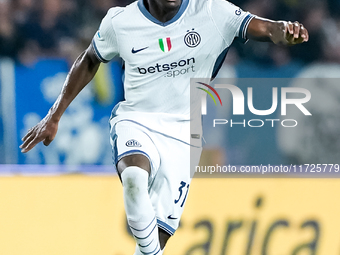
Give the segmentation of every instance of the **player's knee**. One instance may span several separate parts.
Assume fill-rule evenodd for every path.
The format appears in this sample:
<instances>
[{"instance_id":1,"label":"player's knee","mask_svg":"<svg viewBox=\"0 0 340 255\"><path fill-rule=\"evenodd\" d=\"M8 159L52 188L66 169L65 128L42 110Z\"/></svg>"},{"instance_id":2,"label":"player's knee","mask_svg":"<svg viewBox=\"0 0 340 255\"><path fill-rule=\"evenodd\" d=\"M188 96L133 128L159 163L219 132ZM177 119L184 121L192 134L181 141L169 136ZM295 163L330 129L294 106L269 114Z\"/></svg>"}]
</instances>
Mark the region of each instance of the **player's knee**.
<instances>
[{"instance_id":1,"label":"player's knee","mask_svg":"<svg viewBox=\"0 0 340 255\"><path fill-rule=\"evenodd\" d=\"M124 196L129 204L134 204L138 202L139 197L145 193L147 194L148 180L148 173L142 169L138 167L128 167L121 173L123 187L124 189Z\"/></svg>"},{"instance_id":2,"label":"player's knee","mask_svg":"<svg viewBox=\"0 0 340 255\"><path fill-rule=\"evenodd\" d=\"M132 201L136 201L137 198L139 194L140 190L138 186L136 184L136 179L132 177L126 177L123 183L125 191L126 189L125 196L126 196Z\"/></svg>"}]
</instances>

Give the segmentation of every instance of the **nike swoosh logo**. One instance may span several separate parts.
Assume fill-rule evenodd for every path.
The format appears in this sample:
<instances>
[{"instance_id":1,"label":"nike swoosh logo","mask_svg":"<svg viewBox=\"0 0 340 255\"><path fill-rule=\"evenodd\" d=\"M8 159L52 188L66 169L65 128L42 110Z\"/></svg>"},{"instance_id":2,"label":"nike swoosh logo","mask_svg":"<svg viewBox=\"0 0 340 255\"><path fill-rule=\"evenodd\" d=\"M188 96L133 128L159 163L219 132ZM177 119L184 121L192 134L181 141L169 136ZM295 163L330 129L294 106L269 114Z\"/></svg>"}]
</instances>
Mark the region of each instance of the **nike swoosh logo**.
<instances>
[{"instance_id":1,"label":"nike swoosh logo","mask_svg":"<svg viewBox=\"0 0 340 255\"><path fill-rule=\"evenodd\" d=\"M175 218L171 216L173 215L170 215L169 214L168 219L175 220L179 218Z\"/></svg>"},{"instance_id":2,"label":"nike swoosh logo","mask_svg":"<svg viewBox=\"0 0 340 255\"><path fill-rule=\"evenodd\" d=\"M131 52L134 54L139 52L148 48L149 47L144 47L146 48L143 48L136 50L133 48Z\"/></svg>"}]
</instances>

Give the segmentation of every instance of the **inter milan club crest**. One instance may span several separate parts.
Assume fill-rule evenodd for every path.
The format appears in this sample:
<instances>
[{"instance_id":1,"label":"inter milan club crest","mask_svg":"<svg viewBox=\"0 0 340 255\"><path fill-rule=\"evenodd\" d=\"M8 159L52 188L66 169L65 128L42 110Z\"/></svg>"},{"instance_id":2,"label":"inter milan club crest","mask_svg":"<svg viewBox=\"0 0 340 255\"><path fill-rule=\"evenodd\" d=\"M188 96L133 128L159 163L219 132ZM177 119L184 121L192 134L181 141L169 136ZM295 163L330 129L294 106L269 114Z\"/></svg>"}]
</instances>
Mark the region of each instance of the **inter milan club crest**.
<instances>
[{"instance_id":1,"label":"inter milan club crest","mask_svg":"<svg viewBox=\"0 0 340 255\"><path fill-rule=\"evenodd\" d=\"M164 52L169 52L171 50L172 46L170 37L166 37L168 38L163 38L159 39L159 43L160 49Z\"/></svg>"},{"instance_id":2,"label":"inter milan club crest","mask_svg":"<svg viewBox=\"0 0 340 255\"><path fill-rule=\"evenodd\" d=\"M201 36L196 32L195 32L193 28L192 31L186 31L189 32L185 35L184 40L185 43L188 47L193 48L199 45L201 41Z\"/></svg>"}]
</instances>

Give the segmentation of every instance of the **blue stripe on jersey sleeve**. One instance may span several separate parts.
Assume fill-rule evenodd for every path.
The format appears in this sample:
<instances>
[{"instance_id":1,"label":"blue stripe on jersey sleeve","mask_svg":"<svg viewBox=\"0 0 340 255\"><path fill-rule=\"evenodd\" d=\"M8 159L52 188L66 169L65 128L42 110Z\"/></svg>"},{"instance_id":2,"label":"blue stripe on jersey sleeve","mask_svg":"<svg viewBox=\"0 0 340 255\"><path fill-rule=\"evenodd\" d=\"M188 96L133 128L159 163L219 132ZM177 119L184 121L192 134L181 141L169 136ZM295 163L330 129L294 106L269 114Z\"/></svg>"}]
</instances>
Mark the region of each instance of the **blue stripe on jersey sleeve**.
<instances>
[{"instance_id":1,"label":"blue stripe on jersey sleeve","mask_svg":"<svg viewBox=\"0 0 340 255\"><path fill-rule=\"evenodd\" d=\"M99 60L104 63L108 63L109 61L103 58L99 52L94 40L93 38L92 43L93 47L95 51L95 54L98 59Z\"/></svg>"},{"instance_id":2,"label":"blue stripe on jersey sleeve","mask_svg":"<svg viewBox=\"0 0 340 255\"><path fill-rule=\"evenodd\" d=\"M247 30L248 27L250 22L254 17L254 15L250 14L248 14L244 19L240 27L239 33L238 37L243 39L246 40L247 40L246 34Z\"/></svg>"}]
</instances>

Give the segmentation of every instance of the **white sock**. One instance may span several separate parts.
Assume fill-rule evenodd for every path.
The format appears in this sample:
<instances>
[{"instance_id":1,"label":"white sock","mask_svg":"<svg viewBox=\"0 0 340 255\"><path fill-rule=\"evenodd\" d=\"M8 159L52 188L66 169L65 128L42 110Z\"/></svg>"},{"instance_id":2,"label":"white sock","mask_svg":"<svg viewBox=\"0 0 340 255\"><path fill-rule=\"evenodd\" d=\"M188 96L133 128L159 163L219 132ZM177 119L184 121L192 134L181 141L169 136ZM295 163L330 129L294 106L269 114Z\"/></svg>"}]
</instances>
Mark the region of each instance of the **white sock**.
<instances>
[{"instance_id":1,"label":"white sock","mask_svg":"<svg viewBox=\"0 0 340 255\"><path fill-rule=\"evenodd\" d=\"M134 237L137 243L137 248L135 254L148 255L161 255L162 253L159 242L157 222L151 201L148 194L148 173L144 170L138 167L127 167L121 175L123 186L125 209L129 226Z\"/></svg>"},{"instance_id":2,"label":"white sock","mask_svg":"<svg viewBox=\"0 0 340 255\"><path fill-rule=\"evenodd\" d=\"M136 245L135 252L133 255L144 255L144 254L140 252L139 247L140 246ZM157 253L155 254L158 255L162 255L164 251L164 250L165 249L161 250Z\"/></svg>"}]
</instances>

